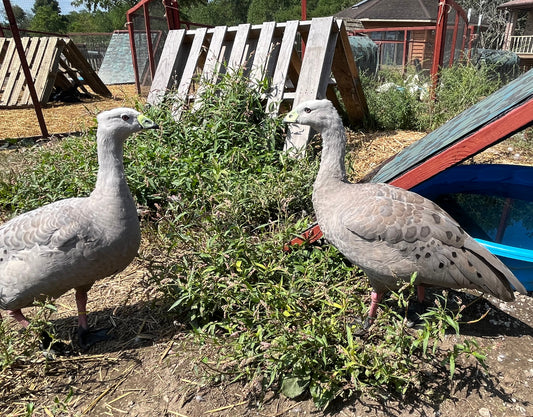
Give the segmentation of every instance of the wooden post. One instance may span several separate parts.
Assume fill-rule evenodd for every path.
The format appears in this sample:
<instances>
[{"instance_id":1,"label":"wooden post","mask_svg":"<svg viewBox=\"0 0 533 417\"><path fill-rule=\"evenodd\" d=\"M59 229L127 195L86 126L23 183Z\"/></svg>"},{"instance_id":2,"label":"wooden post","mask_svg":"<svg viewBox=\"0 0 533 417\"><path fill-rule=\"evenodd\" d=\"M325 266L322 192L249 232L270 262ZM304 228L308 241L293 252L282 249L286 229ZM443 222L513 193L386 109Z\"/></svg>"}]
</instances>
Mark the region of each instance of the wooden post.
<instances>
[{"instance_id":1,"label":"wooden post","mask_svg":"<svg viewBox=\"0 0 533 417\"><path fill-rule=\"evenodd\" d=\"M447 11L448 7L447 0L441 0L439 3L435 37L435 43L433 59L431 70L431 78L432 84L430 96L433 102L435 98L435 93L438 83L438 74L443 62L446 29L447 25L447 18L448 16Z\"/></svg>"},{"instance_id":2,"label":"wooden post","mask_svg":"<svg viewBox=\"0 0 533 417\"><path fill-rule=\"evenodd\" d=\"M43 137L48 137L49 135L42 111L41 105L37 96L34 83L32 77L27 61L24 49L21 42L20 35L13 12L11 5L9 0L3 0L6 13L10 26L15 44L23 70L33 103L40 128Z\"/></svg>"},{"instance_id":3,"label":"wooden post","mask_svg":"<svg viewBox=\"0 0 533 417\"><path fill-rule=\"evenodd\" d=\"M143 10L145 26L145 30L147 38L147 43L149 63L150 72L150 76L151 80L153 80L155 73L156 68L155 67L153 46L152 42L151 33L150 17L149 13L148 2L143 3Z\"/></svg>"}]
</instances>

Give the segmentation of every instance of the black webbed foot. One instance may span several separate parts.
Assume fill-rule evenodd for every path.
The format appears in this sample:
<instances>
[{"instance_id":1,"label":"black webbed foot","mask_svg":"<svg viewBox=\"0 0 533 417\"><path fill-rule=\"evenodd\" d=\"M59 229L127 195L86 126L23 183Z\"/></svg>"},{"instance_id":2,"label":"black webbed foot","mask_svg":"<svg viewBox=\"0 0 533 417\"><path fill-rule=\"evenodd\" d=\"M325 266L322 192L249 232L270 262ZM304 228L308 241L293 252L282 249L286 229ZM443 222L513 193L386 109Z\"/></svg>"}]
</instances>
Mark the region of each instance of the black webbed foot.
<instances>
[{"instance_id":1,"label":"black webbed foot","mask_svg":"<svg viewBox=\"0 0 533 417\"><path fill-rule=\"evenodd\" d=\"M108 333L110 329L108 328L103 329L95 330L86 329L78 326L78 342L81 349L85 351L91 347L95 344L102 341L107 341L113 338Z\"/></svg>"},{"instance_id":2,"label":"black webbed foot","mask_svg":"<svg viewBox=\"0 0 533 417\"><path fill-rule=\"evenodd\" d=\"M407 310L406 315L406 327L410 328L414 327L422 322L421 316L426 312L427 304L416 301L410 303Z\"/></svg>"},{"instance_id":3,"label":"black webbed foot","mask_svg":"<svg viewBox=\"0 0 533 417\"><path fill-rule=\"evenodd\" d=\"M355 320L352 324L354 327L358 327L353 331L352 332L353 336L360 337L365 336L368 332L368 331L374 322L375 318L367 316L363 322L359 319Z\"/></svg>"},{"instance_id":4,"label":"black webbed foot","mask_svg":"<svg viewBox=\"0 0 533 417\"><path fill-rule=\"evenodd\" d=\"M72 353L72 348L70 345L60 341L54 341L53 339L47 331L43 330L41 336L40 349L48 354L59 356L64 356Z\"/></svg>"}]
</instances>

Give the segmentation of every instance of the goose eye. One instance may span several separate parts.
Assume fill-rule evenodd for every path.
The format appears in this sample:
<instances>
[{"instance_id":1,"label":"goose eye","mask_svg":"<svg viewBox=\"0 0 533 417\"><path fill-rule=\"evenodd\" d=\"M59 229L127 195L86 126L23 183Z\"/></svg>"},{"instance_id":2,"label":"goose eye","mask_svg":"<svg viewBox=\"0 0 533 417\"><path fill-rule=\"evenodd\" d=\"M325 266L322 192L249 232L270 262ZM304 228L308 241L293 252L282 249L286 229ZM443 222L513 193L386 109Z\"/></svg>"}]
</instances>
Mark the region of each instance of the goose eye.
<instances>
[{"instance_id":1,"label":"goose eye","mask_svg":"<svg viewBox=\"0 0 533 417\"><path fill-rule=\"evenodd\" d=\"M127 115L123 115L121 116L122 120L127 121L131 118Z\"/></svg>"},{"instance_id":2,"label":"goose eye","mask_svg":"<svg viewBox=\"0 0 533 417\"><path fill-rule=\"evenodd\" d=\"M311 113L312 110L310 108L306 107L305 109L304 107L304 111L307 113Z\"/></svg>"}]
</instances>

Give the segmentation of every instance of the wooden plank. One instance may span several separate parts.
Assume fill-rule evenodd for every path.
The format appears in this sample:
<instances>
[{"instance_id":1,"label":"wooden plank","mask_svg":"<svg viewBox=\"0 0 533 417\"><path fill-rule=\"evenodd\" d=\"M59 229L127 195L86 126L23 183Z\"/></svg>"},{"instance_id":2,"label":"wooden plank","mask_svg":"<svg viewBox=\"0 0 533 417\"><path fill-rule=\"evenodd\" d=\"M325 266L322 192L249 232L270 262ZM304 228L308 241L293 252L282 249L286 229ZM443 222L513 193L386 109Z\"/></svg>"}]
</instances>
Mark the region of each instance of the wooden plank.
<instances>
[{"instance_id":1,"label":"wooden plank","mask_svg":"<svg viewBox=\"0 0 533 417\"><path fill-rule=\"evenodd\" d=\"M63 72L68 74L71 79L71 81L66 77L64 77L68 85L61 87L64 91L69 88L74 88L82 90L86 94L90 95L89 91L84 87L84 84L87 84L82 76L83 80L79 80L80 73L74 68L64 59L60 57L59 64L58 76ZM55 87L60 87L56 77Z\"/></svg>"},{"instance_id":2,"label":"wooden plank","mask_svg":"<svg viewBox=\"0 0 533 417\"><path fill-rule=\"evenodd\" d=\"M332 71L338 86L338 90L342 98L350 124L351 123L361 122L368 114L368 108L366 100L361 84L358 71L349 42L345 27L343 21L336 21L339 28L339 34L335 49L332 67Z\"/></svg>"},{"instance_id":3,"label":"wooden plank","mask_svg":"<svg viewBox=\"0 0 533 417\"><path fill-rule=\"evenodd\" d=\"M41 38L40 41L41 42L39 48L43 49L43 56L36 71L36 75L34 83L36 92L40 103L43 103L43 92L47 84L50 73L50 69L57 53L56 46L59 38L53 37L48 38Z\"/></svg>"},{"instance_id":4,"label":"wooden plank","mask_svg":"<svg viewBox=\"0 0 533 417\"><path fill-rule=\"evenodd\" d=\"M97 75L83 55L72 41L68 39L63 47L62 52L65 57L78 72L85 82L95 93L105 97L111 97L112 95L107 87Z\"/></svg>"},{"instance_id":5,"label":"wooden plank","mask_svg":"<svg viewBox=\"0 0 533 417\"><path fill-rule=\"evenodd\" d=\"M68 90L68 89L73 87L72 83L71 82L62 72L58 72L55 79L54 86L59 88L62 90Z\"/></svg>"},{"instance_id":6,"label":"wooden plank","mask_svg":"<svg viewBox=\"0 0 533 417\"><path fill-rule=\"evenodd\" d=\"M40 101L41 104L46 104L48 101L52 92L59 66L59 60L63 51L65 44L64 40L60 38L56 38L55 46L52 48L52 52L50 54L50 64L48 68L49 73L45 80L45 83L42 89ZM46 53L44 54L48 53L48 47Z\"/></svg>"},{"instance_id":7,"label":"wooden plank","mask_svg":"<svg viewBox=\"0 0 533 417\"><path fill-rule=\"evenodd\" d=\"M54 87L58 87L63 90L67 90L73 88L82 90L85 94L90 94L84 87L85 80L77 70L78 69L73 68L70 63L63 58L65 57L60 57L59 62L59 66ZM80 75L84 79L82 80L79 79ZM63 76L61 80L59 80L59 76ZM69 78L64 74L68 74Z\"/></svg>"},{"instance_id":8,"label":"wooden plank","mask_svg":"<svg viewBox=\"0 0 533 417\"><path fill-rule=\"evenodd\" d=\"M251 66L250 79L251 83L254 84L259 82L266 77L267 64L269 60L269 55L271 54L273 47L272 42L276 25L276 22L265 22L262 26L256 48L254 52L253 62Z\"/></svg>"},{"instance_id":9,"label":"wooden plank","mask_svg":"<svg viewBox=\"0 0 533 417\"><path fill-rule=\"evenodd\" d=\"M203 81L214 82L218 78L219 68L221 63L219 58L222 51L222 48L227 31L227 26L219 26L214 29L209 47L207 54L206 61L204 66L202 79Z\"/></svg>"},{"instance_id":10,"label":"wooden plank","mask_svg":"<svg viewBox=\"0 0 533 417\"><path fill-rule=\"evenodd\" d=\"M160 103L165 94L172 85L172 81L175 75L174 73L177 65L178 56L185 34L185 30L170 30L167 37L150 90L148 96L147 101L149 104L156 105Z\"/></svg>"},{"instance_id":11,"label":"wooden plank","mask_svg":"<svg viewBox=\"0 0 533 417\"><path fill-rule=\"evenodd\" d=\"M246 46L251 25L246 23L238 26L233 45L231 49L231 53L229 58L227 67L227 71L231 73L238 71L241 66Z\"/></svg>"},{"instance_id":12,"label":"wooden plank","mask_svg":"<svg viewBox=\"0 0 533 417\"><path fill-rule=\"evenodd\" d=\"M274 115L278 113L281 101L282 101L290 62L290 58L293 51L295 40L299 25L299 21L295 20L286 22L285 29L281 43L276 66L272 77L271 92L270 96L267 102L267 113Z\"/></svg>"},{"instance_id":13,"label":"wooden plank","mask_svg":"<svg viewBox=\"0 0 533 417\"><path fill-rule=\"evenodd\" d=\"M441 152L445 149L476 131L482 126L484 126L524 102L530 100L533 95L533 71L530 70L488 97L468 109L401 152L401 156L394 161L385 163L374 175L372 180L378 182L389 182L403 173L408 171L422 162Z\"/></svg>"},{"instance_id":14,"label":"wooden plank","mask_svg":"<svg viewBox=\"0 0 533 417\"><path fill-rule=\"evenodd\" d=\"M30 71L34 84L45 53L46 47L41 43L46 41L46 39L40 38L34 38L36 43L36 53L32 63L30 67ZM30 91L28 85L26 84L20 101L21 105L33 105L31 98Z\"/></svg>"},{"instance_id":15,"label":"wooden plank","mask_svg":"<svg viewBox=\"0 0 533 417\"><path fill-rule=\"evenodd\" d=\"M333 23L334 17L329 17L312 19L311 26L307 42L305 48L305 54L302 62L302 66L296 94L295 105L301 102L308 100L325 97L326 89L330 79L332 64L338 29Z\"/></svg>"},{"instance_id":16,"label":"wooden plank","mask_svg":"<svg viewBox=\"0 0 533 417\"><path fill-rule=\"evenodd\" d=\"M294 48L292 55L291 53L291 58L288 73L288 78L292 83L294 87L293 90L294 92L298 83L301 72L302 65L302 61L299 55Z\"/></svg>"},{"instance_id":17,"label":"wooden plank","mask_svg":"<svg viewBox=\"0 0 533 417\"><path fill-rule=\"evenodd\" d=\"M198 109L201 105L201 101L199 99L205 90L205 83L212 83L217 80L220 69L220 63L219 58L222 52L224 41L227 31L227 26L219 26L214 28L208 50L199 87L196 93L196 99L193 106L193 109Z\"/></svg>"},{"instance_id":18,"label":"wooden plank","mask_svg":"<svg viewBox=\"0 0 533 417\"><path fill-rule=\"evenodd\" d=\"M176 99L180 102L187 102L188 95L194 75L198 66L198 63L201 55L207 32L207 28L200 28L196 30L184 70L179 84ZM181 103L177 103L178 107L173 113L175 119L180 117L182 108Z\"/></svg>"},{"instance_id":19,"label":"wooden plank","mask_svg":"<svg viewBox=\"0 0 533 417\"><path fill-rule=\"evenodd\" d=\"M334 19L331 15L330 17L312 19L311 26L305 48L305 53L302 61L302 65L293 105L294 106L301 102L313 99L322 98L326 98L326 92L330 78L335 45L337 41L338 29L334 24ZM288 151L293 150L297 153L304 151L307 143L311 134L311 129L307 126L294 126L290 125L287 134L284 150Z\"/></svg>"},{"instance_id":20,"label":"wooden plank","mask_svg":"<svg viewBox=\"0 0 533 417\"><path fill-rule=\"evenodd\" d=\"M34 104L27 101L23 99L25 91L28 89L27 81L21 67L21 72L13 93L12 97L8 105L11 106L23 105ZM26 51L26 57L28 65L30 69L30 74L36 56L39 48L39 40L36 38L25 38L29 40L29 44ZM29 96L29 90L28 93Z\"/></svg>"},{"instance_id":21,"label":"wooden plank","mask_svg":"<svg viewBox=\"0 0 533 417\"><path fill-rule=\"evenodd\" d=\"M1 67L5 54L4 47L5 45L7 49L8 42L7 38L1 37L0 38L0 65Z\"/></svg>"},{"instance_id":22,"label":"wooden plank","mask_svg":"<svg viewBox=\"0 0 533 417\"><path fill-rule=\"evenodd\" d=\"M178 89L178 99L186 100L187 96L193 78L202 52L202 48L204 44L207 28L201 28L196 30L194 38L182 76Z\"/></svg>"},{"instance_id":23,"label":"wooden plank","mask_svg":"<svg viewBox=\"0 0 533 417\"><path fill-rule=\"evenodd\" d=\"M532 99L507 113L498 119L478 130L473 134L467 138L460 141L438 154L433 156L411 170L390 182L393 185L408 189L428 179L442 171L467 159L489 147L494 145L512 135L523 128L533 123L533 97Z\"/></svg>"},{"instance_id":24,"label":"wooden plank","mask_svg":"<svg viewBox=\"0 0 533 417\"><path fill-rule=\"evenodd\" d=\"M16 105L24 82L24 74L22 70L20 57L19 57L18 53L15 53L10 65L9 71L9 75L2 98L2 102L0 104L10 107ZM29 43L29 37L21 38L22 47L25 54Z\"/></svg>"},{"instance_id":25,"label":"wooden plank","mask_svg":"<svg viewBox=\"0 0 533 417\"><path fill-rule=\"evenodd\" d=\"M7 79L9 74L9 70L11 66L11 63L17 53L15 43L14 41L9 41L8 46L3 64L0 68L0 91L5 83ZM2 100L0 103L2 106L4 101L3 97L6 92L5 89L2 95Z\"/></svg>"}]
</instances>

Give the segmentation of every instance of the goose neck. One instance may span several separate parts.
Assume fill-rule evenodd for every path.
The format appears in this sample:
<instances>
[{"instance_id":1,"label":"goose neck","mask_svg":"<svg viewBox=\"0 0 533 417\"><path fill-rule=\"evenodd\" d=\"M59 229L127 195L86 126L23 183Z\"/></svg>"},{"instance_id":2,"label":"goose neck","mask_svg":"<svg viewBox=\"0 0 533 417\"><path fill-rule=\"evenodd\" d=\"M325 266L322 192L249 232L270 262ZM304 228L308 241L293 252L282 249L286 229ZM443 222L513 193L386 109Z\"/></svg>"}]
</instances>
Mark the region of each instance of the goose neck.
<instances>
[{"instance_id":1,"label":"goose neck","mask_svg":"<svg viewBox=\"0 0 533 417\"><path fill-rule=\"evenodd\" d=\"M342 123L326 129L322 132L322 143L323 141L321 161L318 176L319 177L324 177L333 178L342 181L346 180L345 160L346 144L346 137Z\"/></svg>"},{"instance_id":2,"label":"goose neck","mask_svg":"<svg viewBox=\"0 0 533 417\"><path fill-rule=\"evenodd\" d=\"M124 172L123 157L123 141L113 138L105 131L98 130L97 148L98 158L98 171L96 184L94 192L100 194L115 193L124 188L128 188Z\"/></svg>"}]
</instances>

